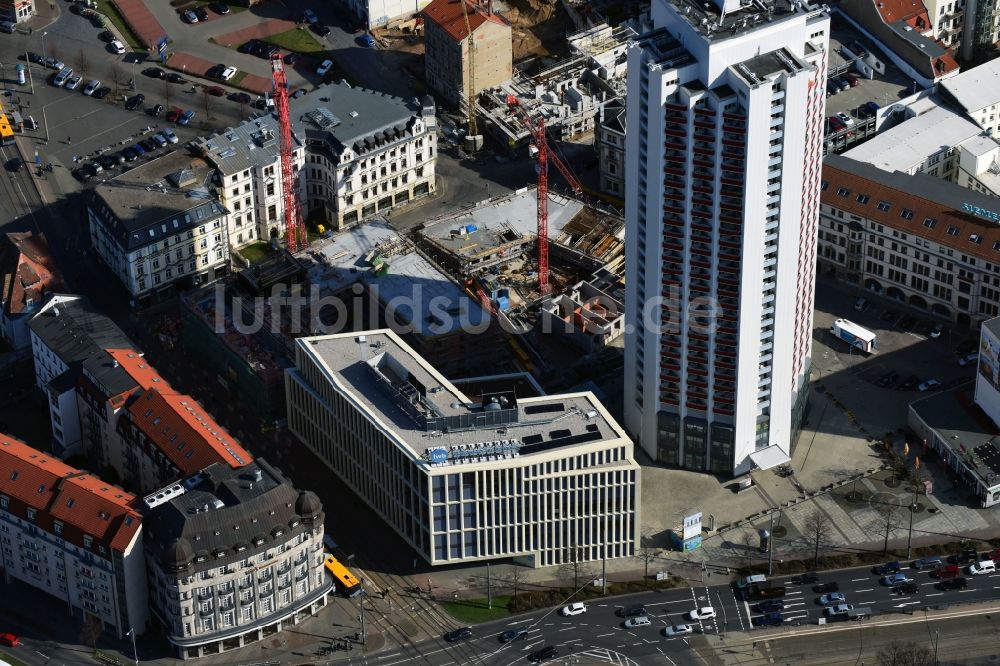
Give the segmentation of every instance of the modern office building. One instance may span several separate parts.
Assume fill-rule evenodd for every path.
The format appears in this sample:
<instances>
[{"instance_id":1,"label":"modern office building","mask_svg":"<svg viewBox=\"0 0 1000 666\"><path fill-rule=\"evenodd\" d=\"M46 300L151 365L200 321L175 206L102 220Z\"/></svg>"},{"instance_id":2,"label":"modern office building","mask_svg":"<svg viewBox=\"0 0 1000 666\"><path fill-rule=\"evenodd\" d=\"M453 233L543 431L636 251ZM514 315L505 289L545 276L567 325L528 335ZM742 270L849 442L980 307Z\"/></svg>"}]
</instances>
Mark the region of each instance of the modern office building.
<instances>
[{"instance_id":1,"label":"modern office building","mask_svg":"<svg viewBox=\"0 0 1000 666\"><path fill-rule=\"evenodd\" d=\"M84 471L76 469L11 437L0 434L0 554L5 583L17 579L65 602L76 621L88 614L100 620L102 628L122 639L132 628L140 635L145 631L149 615L143 543L142 518L133 506L134 496Z\"/></svg>"},{"instance_id":2,"label":"modern office building","mask_svg":"<svg viewBox=\"0 0 1000 666\"><path fill-rule=\"evenodd\" d=\"M888 172L843 156L829 155L824 162L819 241L819 266L824 273L963 326L975 326L1000 314L1000 213L995 198L922 173Z\"/></svg>"},{"instance_id":3,"label":"modern office building","mask_svg":"<svg viewBox=\"0 0 1000 666\"><path fill-rule=\"evenodd\" d=\"M660 463L720 474L738 474L788 461L807 395L812 343L812 317L829 24L827 9L797 2L742 3L737 0L718 0L713 4L682 0L653 0L653 31L634 42L629 51L626 152L626 315L625 422L638 445Z\"/></svg>"},{"instance_id":4,"label":"modern office building","mask_svg":"<svg viewBox=\"0 0 1000 666\"><path fill-rule=\"evenodd\" d=\"M427 85L452 109L467 110L469 89L473 98L483 89L496 86L513 76L512 26L501 15L493 11L492 2L479 2L475 0L434 0L424 10L425 72ZM470 71L470 46L473 42L475 51L471 58L474 62L474 71ZM466 26L472 31L471 38Z\"/></svg>"},{"instance_id":5,"label":"modern office building","mask_svg":"<svg viewBox=\"0 0 1000 666\"><path fill-rule=\"evenodd\" d=\"M264 639L318 612L326 604L333 580L325 573L323 548L324 514L320 500L310 491L297 491L278 471L261 459L238 470L223 464L213 464L144 498L150 605L162 624L167 638L182 659L215 654Z\"/></svg>"},{"instance_id":6,"label":"modern office building","mask_svg":"<svg viewBox=\"0 0 1000 666\"><path fill-rule=\"evenodd\" d=\"M286 374L289 427L328 467L432 566L511 557L534 567L632 556L639 537L639 471L628 436L591 393L520 398L512 386L484 380L476 385L492 387L468 396L447 380L390 330L296 339L296 368Z\"/></svg>"}]
</instances>

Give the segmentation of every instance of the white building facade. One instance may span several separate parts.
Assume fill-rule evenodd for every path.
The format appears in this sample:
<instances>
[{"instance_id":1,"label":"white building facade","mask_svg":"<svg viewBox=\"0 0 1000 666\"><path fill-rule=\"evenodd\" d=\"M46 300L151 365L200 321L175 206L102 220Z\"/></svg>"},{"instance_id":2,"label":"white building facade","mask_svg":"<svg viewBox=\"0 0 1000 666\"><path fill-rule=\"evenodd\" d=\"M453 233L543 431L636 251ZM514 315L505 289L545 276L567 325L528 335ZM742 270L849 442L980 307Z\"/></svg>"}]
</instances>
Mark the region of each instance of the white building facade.
<instances>
[{"instance_id":1,"label":"white building facade","mask_svg":"<svg viewBox=\"0 0 1000 666\"><path fill-rule=\"evenodd\" d=\"M639 466L634 460L631 440L590 392L520 399L511 390L467 397L389 330L297 339L296 367L286 374L289 427L319 458L432 566L510 557L533 567L633 556L638 537Z\"/></svg>"},{"instance_id":2,"label":"white building facade","mask_svg":"<svg viewBox=\"0 0 1000 666\"><path fill-rule=\"evenodd\" d=\"M766 11L734 1L709 7L684 0L653 0L653 30L629 49L626 154L626 322L632 331L626 344L625 426L644 450L661 463L721 474L738 474L787 461L804 407L810 368L815 261L829 20L825 9L773 2Z\"/></svg>"},{"instance_id":3,"label":"white building facade","mask_svg":"<svg viewBox=\"0 0 1000 666\"><path fill-rule=\"evenodd\" d=\"M0 434L0 553L5 581L17 579L67 603L71 614L79 619L89 614L99 619L102 627L122 640L133 627L137 634L144 633L149 618L143 545L142 518L130 505L134 496L83 471L75 469L50 456L6 435Z\"/></svg>"}]
</instances>

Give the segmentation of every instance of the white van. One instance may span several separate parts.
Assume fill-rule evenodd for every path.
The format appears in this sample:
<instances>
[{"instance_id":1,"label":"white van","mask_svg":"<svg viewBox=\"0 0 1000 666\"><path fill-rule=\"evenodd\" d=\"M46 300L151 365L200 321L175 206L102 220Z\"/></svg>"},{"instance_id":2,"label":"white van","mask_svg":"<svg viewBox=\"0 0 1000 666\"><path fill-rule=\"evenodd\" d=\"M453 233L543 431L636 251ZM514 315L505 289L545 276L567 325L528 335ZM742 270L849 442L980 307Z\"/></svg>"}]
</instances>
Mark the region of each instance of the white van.
<instances>
[{"instance_id":1,"label":"white van","mask_svg":"<svg viewBox=\"0 0 1000 666\"><path fill-rule=\"evenodd\" d=\"M991 574L996 573L996 568L994 560L984 560L970 565L968 570L971 575Z\"/></svg>"},{"instance_id":2,"label":"white van","mask_svg":"<svg viewBox=\"0 0 1000 666\"><path fill-rule=\"evenodd\" d=\"M73 76L73 72L72 68L64 67L54 77L52 82L54 86L58 87L62 87L68 79Z\"/></svg>"}]
</instances>

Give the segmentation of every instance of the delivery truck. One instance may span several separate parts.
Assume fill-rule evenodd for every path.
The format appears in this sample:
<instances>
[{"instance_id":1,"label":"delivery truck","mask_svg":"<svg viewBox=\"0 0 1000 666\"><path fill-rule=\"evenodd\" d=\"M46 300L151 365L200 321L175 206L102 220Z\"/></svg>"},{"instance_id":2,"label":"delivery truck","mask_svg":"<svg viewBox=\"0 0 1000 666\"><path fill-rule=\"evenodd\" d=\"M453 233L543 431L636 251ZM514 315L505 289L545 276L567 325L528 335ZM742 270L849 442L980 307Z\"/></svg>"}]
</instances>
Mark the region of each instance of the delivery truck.
<instances>
[{"instance_id":1,"label":"delivery truck","mask_svg":"<svg viewBox=\"0 0 1000 666\"><path fill-rule=\"evenodd\" d=\"M856 324L846 319L837 319L831 327L831 333L838 338L848 343L853 347L865 353L872 353L876 351L877 345L877 337L875 333Z\"/></svg>"}]
</instances>

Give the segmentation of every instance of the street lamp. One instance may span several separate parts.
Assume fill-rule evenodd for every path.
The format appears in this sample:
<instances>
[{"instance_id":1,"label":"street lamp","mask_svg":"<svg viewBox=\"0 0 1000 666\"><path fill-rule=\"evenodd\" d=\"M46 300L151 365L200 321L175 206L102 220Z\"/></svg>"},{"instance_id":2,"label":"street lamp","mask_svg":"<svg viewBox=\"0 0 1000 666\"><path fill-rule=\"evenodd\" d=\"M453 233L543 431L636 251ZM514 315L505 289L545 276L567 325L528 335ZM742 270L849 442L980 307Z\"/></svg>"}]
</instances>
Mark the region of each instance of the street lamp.
<instances>
[{"instance_id":1,"label":"street lamp","mask_svg":"<svg viewBox=\"0 0 1000 666\"><path fill-rule=\"evenodd\" d=\"M130 636L132 640L133 647L134 661L135 666L139 666L139 662L137 654L135 635L134 628L131 627L126 635Z\"/></svg>"},{"instance_id":2,"label":"street lamp","mask_svg":"<svg viewBox=\"0 0 1000 666\"><path fill-rule=\"evenodd\" d=\"M46 57L46 53L44 43L45 45L45 38L48 34L46 30L41 33L41 40L40 38L43 61Z\"/></svg>"}]
</instances>

